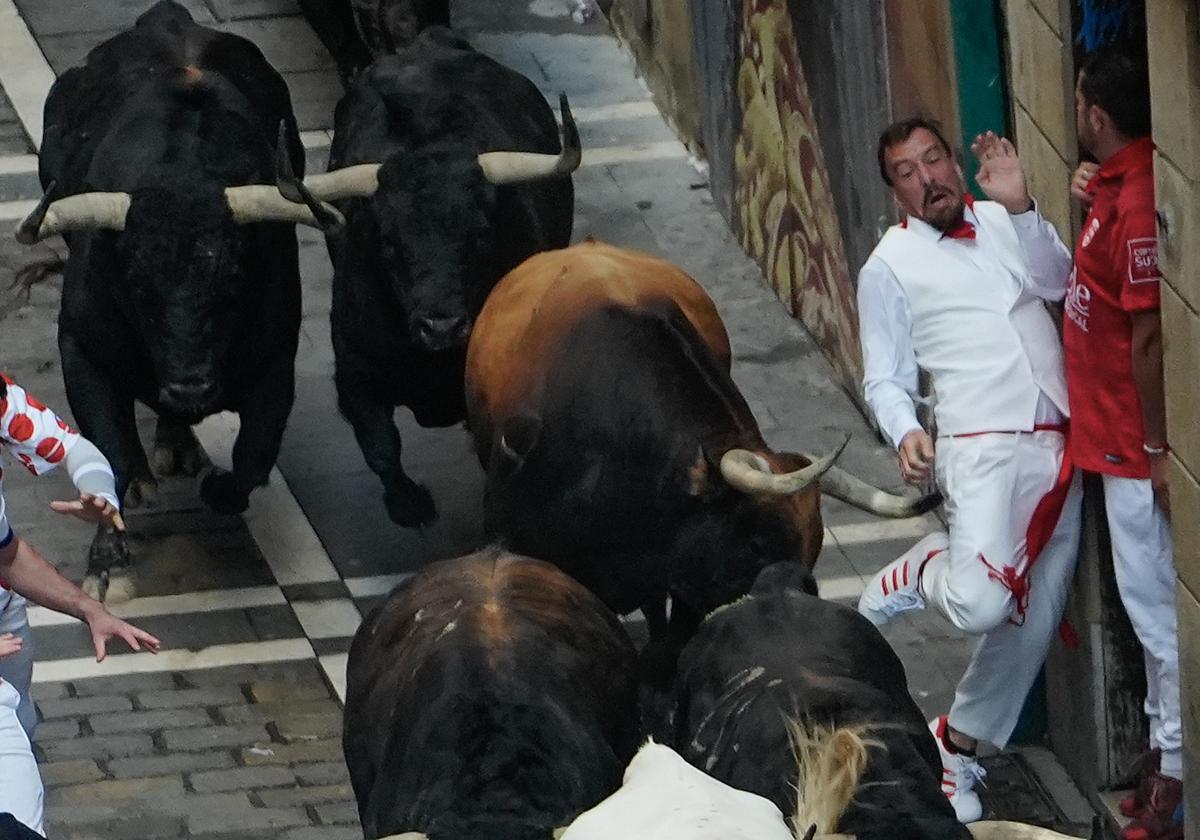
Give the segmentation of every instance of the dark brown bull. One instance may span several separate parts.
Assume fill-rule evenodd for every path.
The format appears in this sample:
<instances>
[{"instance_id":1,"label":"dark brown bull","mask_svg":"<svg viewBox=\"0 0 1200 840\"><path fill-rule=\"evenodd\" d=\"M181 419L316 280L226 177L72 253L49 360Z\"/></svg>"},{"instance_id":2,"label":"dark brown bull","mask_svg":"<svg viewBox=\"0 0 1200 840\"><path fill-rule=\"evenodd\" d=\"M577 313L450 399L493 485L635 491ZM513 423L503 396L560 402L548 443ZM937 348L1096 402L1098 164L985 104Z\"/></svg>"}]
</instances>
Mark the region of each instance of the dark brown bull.
<instances>
[{"instance_id":1,"label":"dark brown bull","mask_svg":"<svg viewBox=\"0 0 1200 840\"><path fill-rule=\"evenodd\" d=\"M535 255L507 275L492 292L475 325L467 356L468 423L486 472L485 524L515 550L555 562L621 614L642 608L660 652L670 657L708 611L747 592L759 570L777 561L794 561L811 570L819 553L823 534L817 480L837 454L820 458L771 451L731 377L729 340L711 299L690 276L661 259L595 242ZM841 499L891 515L915 515L931 503L888 496L839 471L826 472L827 490ZM670 632L664 614L666 595L673 596Z\"/></svg>"}]
</instances>

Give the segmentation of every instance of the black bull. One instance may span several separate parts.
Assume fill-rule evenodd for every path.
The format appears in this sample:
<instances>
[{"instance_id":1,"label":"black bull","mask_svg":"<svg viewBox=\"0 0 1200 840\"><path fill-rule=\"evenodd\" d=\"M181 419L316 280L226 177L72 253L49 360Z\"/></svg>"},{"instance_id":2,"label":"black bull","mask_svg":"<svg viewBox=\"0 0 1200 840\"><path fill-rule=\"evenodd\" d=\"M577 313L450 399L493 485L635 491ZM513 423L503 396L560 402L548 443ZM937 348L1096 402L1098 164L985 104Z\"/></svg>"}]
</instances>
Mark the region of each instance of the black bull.
<instances>
[{"instance_id":1,"label":"black bull","mask_svg":"<svg viewBox=\"0 0 1200 840\"><path fill-rule=\"evenodd\" d=\"M551 840L552 832L615 790L639 739L633 647L616 617L587 590L549 564L490 549L471 556L433 564L399 587L366 619L354 638L347 669L344 748L366 838L411 832L436 840Z\"/></svg>"},{"instance_id":2,"label":"black bull","mask_svg":"<svg viewBox=\"0 0 1200 840\"><path fill-rule=\"evenodd\" d=\"M361 74L337 107L329 173L297 182L284 176L284 191L297 201L331 200L345 214L345 228L326 237L334 270L331 325L339 409L351 424L367 463L382 481L387 514L398 524L415 527L432 521L437 513L430 493L406 474L401 461L401 438L392 418L395 405L408 406L421 426L449 426L464 419L463 368L468 334L489 290L506 272L536 252L566 244L572 228L573 188L569 174L580 163L579 137L564 98L562 139L550 108L530 80L477 52L450 30L434 26L398 54L381 58Z\"/></svg>"},{"instance_id":3,"label":"black bull","mask_svg":"<svg viewBox=\"0 0 1200 840\"><path fill-rule=\"evenodd\" d=\"M220 410L238 411L242 426L233 450L233 472L213 471L202 480L201 496L213 509L234 514L245 509L251 489L267 481L293 399L293 368L300 317L300 292L294 222L316 224L308 209L286 202L273 186L276 137L282 123L292 167L303 168L303 154L285 82L250 41L197 25L180 5L163 1L141 16L133 27L94 48L83 67L70 69L54 83L46 102L40 176L47 194L21 226L17 238L29 243L62 232L69 248L59 322L59 340L67 397L82 432L98 446L114 466L118 493L129 506L154 499L156 482L134 424L134 401L141 401L159 414L153 463L158 472L196 474L203 460L187 425ZM92 545L86 586L99 596L128 594L129 555L123 534L101 531Z\"/></svg>"}]
</instances>

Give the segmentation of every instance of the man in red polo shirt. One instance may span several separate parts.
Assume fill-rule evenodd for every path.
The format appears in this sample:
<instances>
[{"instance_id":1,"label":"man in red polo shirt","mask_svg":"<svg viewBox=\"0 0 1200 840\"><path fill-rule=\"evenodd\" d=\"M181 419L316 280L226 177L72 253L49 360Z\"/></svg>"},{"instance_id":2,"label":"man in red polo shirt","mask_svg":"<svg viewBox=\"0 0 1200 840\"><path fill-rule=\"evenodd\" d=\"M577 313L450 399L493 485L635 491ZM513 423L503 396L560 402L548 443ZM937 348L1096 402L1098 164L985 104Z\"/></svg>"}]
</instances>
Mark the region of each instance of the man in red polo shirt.
<instances>
[{"instance_id":1,"label":"man in red polo shirt","mask_svg":"<svg viewBox=\"0 0 1200 840\"><path fill-rule=\"evenodd\" d=\"M1075 180L1090 208L1075 251L1075 265L1065 302L1064 346L1072 424L1070 446L1076 466L1102 475L1117 585L1124 605L1144 651L1147 680L1146 712L1150 721L1150 749L1136 790L1121 803L1122 812L1135 819L1122 833L1122 840L1174 840L1184 835L1172 818L1182 799L1182 742L1173 553L1170 533L1158 264L1149 96L1144 64L1116 52L1091 55L1080 72L1076 92L1077 132L1081 144L1100 165L1080 168Z\"/></svg>"}]
</instances>

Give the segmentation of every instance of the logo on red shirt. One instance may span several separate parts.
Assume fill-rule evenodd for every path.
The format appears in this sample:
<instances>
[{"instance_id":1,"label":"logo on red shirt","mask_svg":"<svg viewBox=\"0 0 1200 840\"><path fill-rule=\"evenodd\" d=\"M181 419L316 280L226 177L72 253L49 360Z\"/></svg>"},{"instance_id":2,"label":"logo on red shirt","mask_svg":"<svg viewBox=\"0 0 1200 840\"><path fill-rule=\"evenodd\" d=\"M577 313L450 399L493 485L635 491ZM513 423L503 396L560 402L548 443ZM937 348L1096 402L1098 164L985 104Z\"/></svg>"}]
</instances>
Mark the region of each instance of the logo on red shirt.
<instances>
[{"instance_id":1,"label":"logo on red shirt","mask_svg":"<svg viewBox=\"0 0 1200 840\"><path fill-rule=\"evenodd\" d=\"M1075 268L1073 268L1065 300L1065 313L1079 328L1084 333L1088 333L1088 321L1090 314L1091 290L1085 285L1078 282Z\"/></svg>"},{"instance_id":2,"label":"logo on red shirt","mask_svg":"<svg viewBox=\"0 0 1200 840\"><path fill-rule=\"evenodd\" d=\"M1138 283L1153 282L1160 279L1158 264L1157 239L1153 237L1128 239L1127 245L1129 253L1129 283Z\"/></svg>"},{"instance_id":3,"label":"logo on red shirt","mask_svg":"<svg viewBox=\"0 0 1200 840\"><path fill-rule=\"evenodd\" d=\"M1082 237L1081 244L1082 248L1087 248L1100 228L1100 219L1093 217Z\"/></svg>"}]
</instances>

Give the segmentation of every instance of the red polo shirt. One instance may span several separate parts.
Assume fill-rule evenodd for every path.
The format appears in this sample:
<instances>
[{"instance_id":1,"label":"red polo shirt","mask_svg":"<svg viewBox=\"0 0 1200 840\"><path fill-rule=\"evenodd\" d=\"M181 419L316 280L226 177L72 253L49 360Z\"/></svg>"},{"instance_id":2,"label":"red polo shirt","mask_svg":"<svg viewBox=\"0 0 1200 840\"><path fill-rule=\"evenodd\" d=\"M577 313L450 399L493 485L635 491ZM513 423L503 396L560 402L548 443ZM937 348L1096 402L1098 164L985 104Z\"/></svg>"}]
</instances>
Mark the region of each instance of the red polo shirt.
<instances>
[{"instance_id":1,"label":"red polo shirt","mask_svg":"<svg viewBox=\"0 0 1200 840\"><path fill-rule=\"evenodd\" d=\"M1074 254L1074 267L1066 297L1063 338L1071 417L1071 446L1075 465L1091 471L1132 478L1149 478L1149 460L1142 447L1145 442L1140 401L1131 369L1132 312L1160 308L1160 299L1153 166L1154 143L1148 138L1138 139L1105 161L1087 187L1094 198Z\"/></svg>"}]
</instances>

